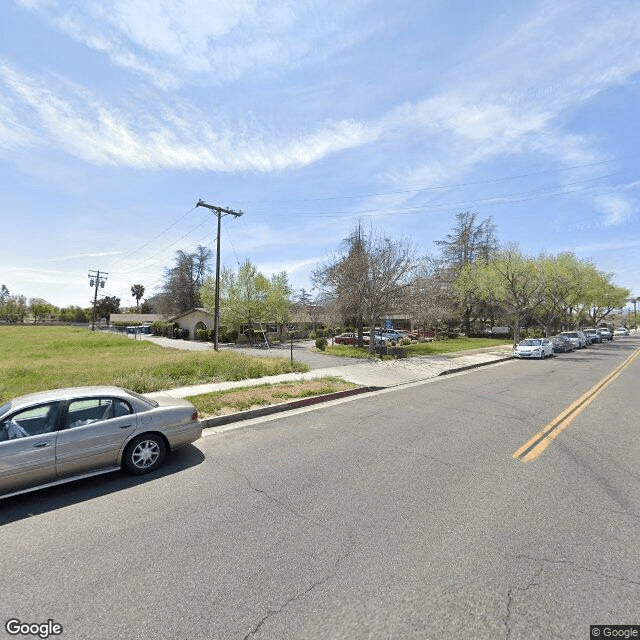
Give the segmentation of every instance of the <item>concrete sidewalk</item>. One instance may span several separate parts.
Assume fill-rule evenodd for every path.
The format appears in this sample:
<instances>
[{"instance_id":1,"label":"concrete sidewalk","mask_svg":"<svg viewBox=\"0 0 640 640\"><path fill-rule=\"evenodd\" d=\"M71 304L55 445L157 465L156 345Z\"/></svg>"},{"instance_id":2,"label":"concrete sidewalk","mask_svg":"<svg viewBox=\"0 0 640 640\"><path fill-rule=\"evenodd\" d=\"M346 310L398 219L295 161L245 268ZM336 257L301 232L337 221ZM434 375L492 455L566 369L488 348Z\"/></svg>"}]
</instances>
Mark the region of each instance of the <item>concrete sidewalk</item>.
<instances>
[{"instance_id":1,"label":"concrete sidewalk","mask_svg":"<svg viewBox=\"0 0 640 640\"><path fill-rule=\"evenodd\" d=\"M247 380L196 385L147 394L151 397L161 395L182 398L217 391L289 381L309 380L329 376L339 377L362 387L381 389L424 380L447 374L512 359L512 347L508 346L488 347L449 355L427 356L394 360L355 360L353 364L315 369L305 373L292 373Z\"/></svg>"}]
</instances>

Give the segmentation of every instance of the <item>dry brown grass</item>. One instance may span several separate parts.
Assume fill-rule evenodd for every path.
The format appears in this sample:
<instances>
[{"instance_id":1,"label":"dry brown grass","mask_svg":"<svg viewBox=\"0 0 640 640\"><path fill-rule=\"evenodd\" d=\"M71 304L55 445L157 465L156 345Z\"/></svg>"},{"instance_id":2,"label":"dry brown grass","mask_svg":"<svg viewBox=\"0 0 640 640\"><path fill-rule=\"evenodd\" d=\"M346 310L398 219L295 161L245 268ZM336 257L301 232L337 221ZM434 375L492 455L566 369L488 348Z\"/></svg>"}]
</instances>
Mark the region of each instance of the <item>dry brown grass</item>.
<instances>
[{"instance_id":1,"label":"dry brown grass","mask_svg":"<svg viewBox=\"0 0 640 640\"><path fill-rule=\"evenodd\" d=\"M354 388L359 386L335 377L327 377L314 380L296 381L261 385L253 387L243 387L226 391L214 392L190 397L187 399L196 406L201 417L216 416L284 402L290 400L321 395Z\"/></svg>"}]
</instances>

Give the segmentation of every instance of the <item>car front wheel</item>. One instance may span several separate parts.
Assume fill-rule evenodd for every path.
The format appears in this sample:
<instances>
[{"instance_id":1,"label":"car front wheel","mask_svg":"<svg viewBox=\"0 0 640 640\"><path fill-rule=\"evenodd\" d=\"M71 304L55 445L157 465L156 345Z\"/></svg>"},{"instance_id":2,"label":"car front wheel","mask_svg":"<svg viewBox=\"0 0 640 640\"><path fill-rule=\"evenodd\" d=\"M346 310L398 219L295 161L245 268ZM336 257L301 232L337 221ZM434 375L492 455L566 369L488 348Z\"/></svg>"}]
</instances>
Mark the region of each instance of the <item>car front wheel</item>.
<instances>
[{"instance_id":1,"label":"car front wheel","mask_svg":"<svg viewBox=\"0 0 640 640\"><path fill-rule=\"evenodd\" d=\"M159 435L153 434L143 434L133 439L128 445L123 457L123 465L130 473L138 475L148 473L158 468L162 463L166 455L166 446L163 439Z\"/></svg>"}]
</instances>

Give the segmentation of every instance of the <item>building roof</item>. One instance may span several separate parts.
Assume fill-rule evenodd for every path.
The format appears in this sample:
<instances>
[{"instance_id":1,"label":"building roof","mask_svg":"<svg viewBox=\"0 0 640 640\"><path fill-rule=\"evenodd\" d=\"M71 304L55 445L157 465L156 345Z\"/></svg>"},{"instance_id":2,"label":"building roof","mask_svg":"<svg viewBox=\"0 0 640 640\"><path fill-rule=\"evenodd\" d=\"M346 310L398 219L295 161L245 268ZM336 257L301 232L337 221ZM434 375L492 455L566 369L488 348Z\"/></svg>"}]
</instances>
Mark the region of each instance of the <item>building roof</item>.
<instances>
[{"instance_id":1,"label":"building roof","mask_svg":"<svg viewBox=\"0 0 640 640\"><path fill-rule=\"evenodd\" d=\"M131 314L127 313L125 314L119 313L119 314L110 314L110 323L136 324L147 323L151 323L158 320L162 320L165 318L160 314Z\"/></svg>"}]
</instances>

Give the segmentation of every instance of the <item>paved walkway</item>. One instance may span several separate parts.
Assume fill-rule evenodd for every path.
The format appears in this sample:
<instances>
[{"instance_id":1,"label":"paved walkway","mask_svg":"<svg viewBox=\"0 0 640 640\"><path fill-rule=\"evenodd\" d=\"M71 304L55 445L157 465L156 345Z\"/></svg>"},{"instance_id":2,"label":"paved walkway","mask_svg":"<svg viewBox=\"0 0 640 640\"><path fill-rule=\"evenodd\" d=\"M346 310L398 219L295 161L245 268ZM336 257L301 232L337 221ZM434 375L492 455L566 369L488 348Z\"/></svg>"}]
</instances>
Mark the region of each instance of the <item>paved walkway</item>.
<instances>
[{"instance_id":1,"label":"paved walkway","mask_svg":"<svg viewBox=\"0 0 640 640\"><path fill-rule=\"evenodd\" d=\"M428 379L447 373L494 363L511 358L512 348L508 346L488 347L449 355L427 356L394 360L357 360L345 358L336 358L315 353L311 355L322 357L324 365L305 373L292 373L247 380L196 385L174 389L147 395L169 395L173 397L184 397L236 388L288 381L306 380L329 376L336 376L361 386L384 388ZM191 344L185 341L166 340L175 349L179 343ZM300 349L294 352L294 359L303 360L301 356L305 349ZM284 349L277 349L277 355L287 356ZM267 355L268 351L257 350L261 356Z\"/></svg>"}]
</instances>

